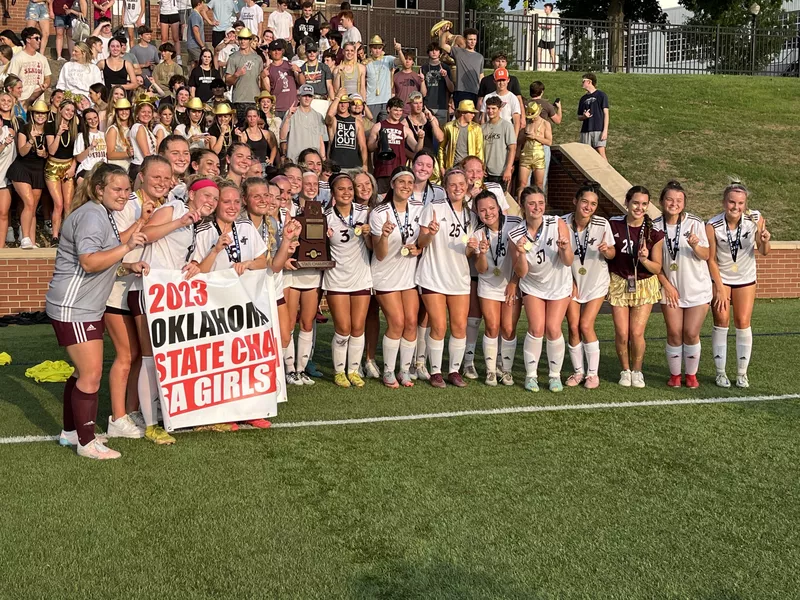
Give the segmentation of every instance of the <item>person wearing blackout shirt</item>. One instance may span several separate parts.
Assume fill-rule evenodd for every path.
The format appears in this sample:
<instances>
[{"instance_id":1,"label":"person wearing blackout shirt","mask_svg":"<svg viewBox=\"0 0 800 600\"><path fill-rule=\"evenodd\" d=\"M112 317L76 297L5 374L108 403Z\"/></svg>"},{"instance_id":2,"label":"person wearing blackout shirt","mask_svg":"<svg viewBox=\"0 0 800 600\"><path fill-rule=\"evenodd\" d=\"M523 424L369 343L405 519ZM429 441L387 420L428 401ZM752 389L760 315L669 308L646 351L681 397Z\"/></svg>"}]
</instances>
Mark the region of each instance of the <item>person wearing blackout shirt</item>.
<instances>
[{"instance_id":1,"label":"person wearing blackout shirt","mask_svg":"<svg viewBox=\"0 0 800 600\"><path fill-rule=\"evenodd\" d=\"M607 161L606 150L609 122L609 101L607 95L596 87L597 79L595 73L585 73L582 78L582 86L586 93L579 101L578 110L578 118L582 124L579 142L590 145Z\"/></svg>"},{"instance_id":2,"label":"person wearing blackout shirt","mask_svg":"<svg viewBox=\"0 0 800 600\"><path fill-rule=\"evenodd\" d=\"M332 160L344 171L349 173L362 168L367 171L366 135L362 124L349 112L350 98L346 95L334 99L329 108L326 118L329 137L329 144L328 157Z\"/></svg>"}]
</instances>

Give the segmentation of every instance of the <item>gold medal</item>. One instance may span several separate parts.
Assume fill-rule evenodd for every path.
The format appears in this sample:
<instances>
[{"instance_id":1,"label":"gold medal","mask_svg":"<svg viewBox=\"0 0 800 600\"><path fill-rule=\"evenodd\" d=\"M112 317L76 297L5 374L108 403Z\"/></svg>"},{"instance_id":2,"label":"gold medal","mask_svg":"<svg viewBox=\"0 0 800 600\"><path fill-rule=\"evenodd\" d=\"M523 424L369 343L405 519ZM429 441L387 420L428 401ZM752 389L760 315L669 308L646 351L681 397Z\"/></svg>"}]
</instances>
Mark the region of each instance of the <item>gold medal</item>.
<instances>
[{"instance_id":1,"label":"gold medal","mask_svg":"<svg viewBox=\"0 0 800 600\"><path fill-rule=\"evenodd\" d=\"M469 236L465 234L463 235L462 235L460 239L461 239L462 243L467 244L469 240Z\"/></svg>"},{"instance_id":2,"label":"gold medal","mask_svg":"<svg viewBox=\"0 0 800 600\"><path fill-rule=\"evenodd\" d=\"M117 269L116 272L116 276L118 277L122 277L127 276L129 272L127 268L120 264Z\"/></svg>"},{"instance_id":3,"label":"gold medal","mask_svg":"<svg viewBox=\"0 0 800 600\"><path fill-rule=\"evenodd\" d=\"M738 271L738 265L734 263L731 268L731 271L735 273L739 272Z\"/></svg>"},{"instance_id":4,"label":"gold medal","mask_svg":"<svg viewBox=\"0 0 800 600\"><path fill-rule=\"evenodd\" d=\"M497 277L498 277L502 275L502 272L500 268L499 267L495 267L493 270L493 275Z\"/></svg>"},{"instance_id":5,"label":"gold medal","mask_svg":"<svg viewBox=\"0 0 800 600\"><path fill-rule=\"evenodd\" d=\"M676 263L672 263L669 268L670 270L674 272L678 271L678 264Z\"/></svg>"},{"instance_id":6,"label":"gold medal","mask_svg":"<svg viewBox=\"0 0 800 600\"><path fill-rule=\"evenodd\" d=\"M579 275L583 275L582 276L587 274L587 269L584 267L580 267L578 271Z\"/></svg>"},{"instance_id":7,"label":"gold medal","mask_svg":"<svg viewBox=\"0 0 800 600\"><path fill-rule=\"evenodd\" d=\"M406 247L402 247L400 252L403 257L408 256L410 253L410 249Z\"/></svg>"},{"instance_id":8,"label":"gold medal","mask_svg":"<svg viewBox=\"0 0 800 600\"><path fill-rule=\"evenodd\" d=\"M354 228L354 232L355 236L361 236L362 234L362 229L359 225Z\"/></svg>"},{"instance_id":9,"label":"gold medal","mask_svg":"<svg viewBox=\"0 0 800 600\"><path fill-rule=\"evenodd\" d=\"M525 251L528 252L532 249L533 245L530 241L526 241L523 247L524 247Z\"/></svg>"}]
</instances>

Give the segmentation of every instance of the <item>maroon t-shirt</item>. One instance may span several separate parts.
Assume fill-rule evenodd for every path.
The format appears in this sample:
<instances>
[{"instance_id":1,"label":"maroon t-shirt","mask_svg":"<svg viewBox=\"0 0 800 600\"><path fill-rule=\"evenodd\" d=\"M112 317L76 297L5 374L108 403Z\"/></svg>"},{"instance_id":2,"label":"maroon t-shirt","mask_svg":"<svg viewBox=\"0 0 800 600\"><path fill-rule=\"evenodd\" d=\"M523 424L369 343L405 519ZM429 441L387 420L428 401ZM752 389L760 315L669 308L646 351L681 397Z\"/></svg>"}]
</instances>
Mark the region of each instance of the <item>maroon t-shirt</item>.
<instances>
[{"instance_id":1,"label":"maroon t-shirt","mask_svg":"<svg viewBox=\"0 0 800 600\"><path fill-rule=\"evenodd\" d=\"M393 77L395 92L395 96L403 100L404 104L404 115L410 114L410 106L407 102L408 98L413 91L421 91L421 87L422 79L420 75L414 72L408 72L396 71Z\"/></svg>"},{"instance_id":2,"label":"maroon t-shirt","mask_svg":"<svg viewBox=\"0 0 800 600\"><path fill-rule=\"evenodd\" d=\"M621 217L612 217L609 222L614 236L613 242L616 250L615 257L608 263L610 272L624 278L634 274L634 261L638 258L639 244L645 244L652 256L652 249L654 245L664 238L664 232L651 230L646 240L640 240L642 227L626 226L626 216ZM654 276L644 266L637 262L637 279L641 280Z\"/></svg>"},{"instance_id":3,"label":"maroon t-shirt","mask_svg":"<svg viewBox=\"0 0 800 600\"><path fill-rule=\"evenodd\" d=\"M381 130L386 130L390 148L395 152L395 158L390 161L383 161L377 158L381 147L381 132L379 132L378 143L378 151L374 153L373 161L374 167L374 175L376 178L385 177L389 177L395 168L406 163L406 155L404 139L404 127L403 123L394 124L385 120L380 122Z\"/></svg>"},{"instance_id":4,"label":"maroon t-shirt","mask_svg":"<svg viewBox=\"0 0 800 600\"><path fill-rule=\"evenodd\" d=\"M268 68L268 73L272 94L276 97L275 110L282 112L289 110L294 102L297 100L297 88L291 64L285 60L277 67L273 62Z\"/></svg>"}]
</instances>

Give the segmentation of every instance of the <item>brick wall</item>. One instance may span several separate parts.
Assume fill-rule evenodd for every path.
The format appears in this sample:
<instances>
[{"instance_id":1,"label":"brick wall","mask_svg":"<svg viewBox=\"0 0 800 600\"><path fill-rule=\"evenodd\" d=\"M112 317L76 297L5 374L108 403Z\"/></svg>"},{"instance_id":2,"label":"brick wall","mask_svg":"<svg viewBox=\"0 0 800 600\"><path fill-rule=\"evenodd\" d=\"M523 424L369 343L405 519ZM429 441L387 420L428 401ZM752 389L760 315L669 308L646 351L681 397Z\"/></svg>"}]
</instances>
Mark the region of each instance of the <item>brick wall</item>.
<instances>
[{"instance_id":1,"label":"brick wall","mask_svg":"<svg viewBox=\"0 0 800 600\"><path fill-rule=\"evenodd\" d=\"M552 146L552 156L548 175L547 190L548 213L562 215L573 211L574 207L573 200L577 191L587 180L586 176L563 154L558 146ZM597 214L607 218L621 213L613 202L601 192Z\"/></svg>"}]
</instances>

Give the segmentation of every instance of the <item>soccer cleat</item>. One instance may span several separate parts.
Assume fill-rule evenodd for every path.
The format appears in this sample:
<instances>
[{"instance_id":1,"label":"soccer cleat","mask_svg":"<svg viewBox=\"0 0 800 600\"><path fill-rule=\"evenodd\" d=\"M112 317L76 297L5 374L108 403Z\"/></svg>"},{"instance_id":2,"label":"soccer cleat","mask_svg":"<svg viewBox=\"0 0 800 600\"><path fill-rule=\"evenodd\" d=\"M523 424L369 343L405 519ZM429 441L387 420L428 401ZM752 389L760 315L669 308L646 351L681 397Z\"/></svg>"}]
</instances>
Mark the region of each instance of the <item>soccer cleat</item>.
<instances>
[{"instance_id":1,"label":"soccer cleat","mask_svg":"<svg viewBox=\"0 0 800 600\"><path fill-rule=\"evenodd\" d=\"M259 419L254 419L245 421L245 423L257 429L266 429L271 426L271 422L267 420L262 418L257 418Z\"/></svg>"},{"instance_id":2,"label":"soccer cleat","mask_svg":"<svg viewBox=\"0 0 800 600\"><path fill-rule=\"evenodd\" d=\"M549 391L558 393L563 391L563 385L561 381L560 377L549 377Z\"/></svg>"},{"instance_id":3,"label":"soccer cleat","mask_svg":"<svg viewBox=\"0 0 800 600\"><path fill-rule=\"evenodd\" d=\"M414 385L413 379L408 371L399 371L398 378L399 382L402 387L413 387Z\"/></svg>"},{"instance_id":4,"label":"soccer cleat","mask_svg":"<svg viewBox=\"0 0 800 600\"><path fill-rule=\"evenodd\" d=\"M77 445L77 454L82 457L100 460L116 459L121 457L120 453L107 447L96 438L95 438L85 446Z\"/></svg>"},{"instance_id":5,"label":"soccer cleat","mask_svg":"<svg viewBox=\"0 0 800 600\"><path fill-rule=\"evenodd\" d=\"M176 442L175 438L167 433L161 426L155 425L151 425L146 428L145 437L147 440L151 441L157 445L171 445Z\"/></svg>"},{"instance_id":6,"label":"soccer cleat","mask_svg":"<svg viewBox=\"0 0 800 600\"><path fill-rule=\"evenodd\" d=\"M234 432L239 430L238 424L234 423L218 423L206 425L198 426L193 429L195 431L212 431L221 433Z\"/></svg>"},{"instance_id":7,"label":"soccer cleat","mask_svg":"<svg viewBox=\"0 0 800 600\"><path fill-rule=\"evenodd\" d=\"M584 378L584 374L581 372L575 372L569 376L565 384L569 387L574 387L578 386L583 382Z\"/></svg>"},{"instance_id":8,"label":"soccer cleat","mask_svg":"<svg viewBox=\"0 0 800 600\"><path fill-rule=\"evenodd\" d=\"M595 389L599 387L600 381L598 375L590 375L586 377L584 384L585 389Z\"/></svg>"},{"instance_id":9,"label":"soccer cleat","mask_svg":"<svg viewBox=\"0 0 800 600\"><path fill-rule=\"evenodd\" d=\"M385 371L382 378L383 385L391 389L397 389L399 386L399 384L394 373L389 371Z\"/></svg>"},{"instance_id":10,"label":"soccer cleat","mask_svg":"<svg viewBox=\"0 0 800 600\"><path fill-rule=\"evenodd\" d=\"M302 386L304 382L299 378L295 372L291 372L286 374L286 380L287 384L291 385Z\"/></svg>"},{"instance_id":11,"label":"soccer cleat","mask_svg":"<svg viewBox=\"0 0 800 600\"><path fill-rule=\"evenodd\" d=\"M699 381L697 379L696 375L691 375L687 374L685 378L685 384L687 388L696 388L700 387Z\"/></svg>"},{"instance_id":12,"label":"soccer cleat","mask_svg":"<svg viewBox=\"0 0 800 600\"><path fill-rule=\"evenodd\" d=\"M677 388L681 387L682 382L681 381L681 375L671 375L667 383L668 386L671 387Z\"/></svg>"},{"instance_id":13,"label":"soccer cleat","mask_svg":"<svg viewBox=\"0 0 800 600\"><path fill-rule=\"evenodd\" d=\"M485 379L485 383L487 386L496 387L498 382L497 383L497 378L496 373L492 371L493 372L487 372L486 378Z\"/></svg>"},{"instance_id":14,"label":"soccer cleat","mask_svg":"<svg viewBox=\"0 0 800 600\"><path fill-rule=\"evenodd\" d=\"M736 385L737 387L742 388L749 388L749 380L747 374L741 374L737 376Z\"/></svg>"},{"instance_id":15,"label":"soccer cleat","mask_svg":"<svg viewBox=\"0 0 800 600\"><path fill-rule=\"evenodd\" d=\"M349 381L354 387L361 388L365 386L365 382L358 373L353 372L346 375Z\"/></svg>"},{"instance_id":16,"label":"soccer cleat","mask_svg":"<svg viewBox=\"0 0 800 600\"><path fill-rule=\"evenodd\" d=\"M435 374L431 374L429 380L432 387L439 388L446 388L446 384L440 372Z\"/></svg>"},{"instance_id":17,"label":"soccer cleat","mask_svg":"<svg viewBox=\"0 0 800 600\"><path fill-rule=\"evenodd\" d=\"M731 386L730 381L725 373L718 373L716 377L716 386L724 388L730 388Z\"/></svg>"},{"instance_id":18,"label":"soccer cleat","mask_svg":"<svg viewBox=\"0 0 800 600\"><path fill-rule=\"evenodd\" d=\"M75 446L79 445L79 438L76 430L70 431L62 430L59 439L59 445L66 447ZM104 445L108 439L107 435L100 434L96 434L94 438Z\"/></svg>"},{"instance_id":19,"label":"soccer cleat","mask_svg":"<svg viewBox=\"0 0 800 600\"><path fill-rule=\"evenodd\" d=\"M539 388L537 378L533 376L526 376L525 380L524 387L526 391L534 392L538 392Z\"/></svg>"},{"instance_id":20,"label":"soccer cleat","mask_svg":"<svg viewBox=\"0 0 800 600\"><path fill-rule=\"evenodd\" d=\"M631 383L632 387L637 388L645 388L645 383L643 373L639 371L631 371Z\"/></svg>"},{"instance_id":21,"label":"soccer cleat","mask_svg":"<svg viewBox=\"0 0 800 600\"><path fill-rule=\"evenodd\" d=\"M480 377L474 365L467 365L469 366L464 366L463 371L463 377L473 380L476 380Z\"/></svg>"},{"instance_id":22,"label":"soccer cleat","mask_svg":"<svg viewBox=\"0 0 800 600\"><path fill-rule=\"evenodd\" d=\"M365 362L364 369L367 378L380 379L381 377L381 373L375 360L369 359Z\"/></svg>"},{"instance_id":23,"label":"soccer cleat","mask_svg":"<svg viewBox=\"0 0 800 600\"><path fill-rule=\"evenodd\" d=\"M305 372L298 373L300 374L295 374L297 379L299 380L302 385L314 385L315 381Z\"/></svg>"},{"instance_id":24,"label":"soccer cleat","mask_svg":"<svg viewBox=\"0 0 800 600\"><path fill-rule=\"evenodd\" d=\"M632 383L632 375L630 370L624 370L620 372L619 385L625 387L631 387Z\"/></svg>"},{"instance_id":25,"label":"soccer cleat","mask_svg":"<svg viewBox=\"0 0 800 600\"><path fill-rule=\"evenodd\" d=\"M466 383L459 372L453 372L448 375L448 382L453 385L461 388L466 387Z\"/></svg>"},{"instance_id":26,"label":"soccer cleat","mask_svg":"<svg viewBox=\"0 0 800 600\"><path fill-rule=\"evenodd\" d=\"M412 380L417 380L417 375L416 366L415 364L411 364L409 368L409 375Z\"/></svg>"},{"instance_id":27,"label":"soccer cleat","mask_svg":"<svg viewBox=\"0 0 800 600\"><path fill-rule=\"evenodd\" d=\"M141 411L133 411L128 415L137 427L143 431L147 428Z\"/></svg>"},{"instance_id":28,"label":"soccer cleat","mask_svg":"<svg viewBox=\"0 0 800 600\"><path fill-rule=\"evenodd\" d=\"M107 434L109 438L118 438L139 439L144 437L144 429L139 428L129 414L115 420L110 415L108 421Z\"/></svg>"},{"instance_id":29,"label":"soccer cleat","mask_svg":"<svg viewBox=\"0 0 800 600\"><path fill-rule=\"evenodd\" d=\"M417 379L426 381L431 379L431 375L428 370L424 362L416 362L416 371Z\"/></svg>"},{"instance_id":30,"label":"soccer cleat","mask_svg":"<svg viewBox=\"0 0 800 600\"><path fill-rule=\"evenodd\" d=\"M346 374L342 372L338 373L335 373L334 377L334 381L335 385L343 388L347 388L351 387L351 385Z\"/></svg>"},{"instance_id":31,"label":"soccer cleat","mask_svg":"<svg viewBox=\"0 0 800 600\"><path fill-rule=\"evenodd\" d=\"M309 360L305 368L305 373L309 376L315 378L319 378L323 377L323 373L319 370L313 361Z\"/></svg>"},{"instance_id":32,"label":"soccer cleat","mask_svg":"<svg viewBox=\"0 0 800 600\"><path fill-rule=\"evenodd\" d=\"M514 380L511 371L503 371L500 376L500 383L506 386L510 386L514 385Z\"/></svg>"}]
</instances>

